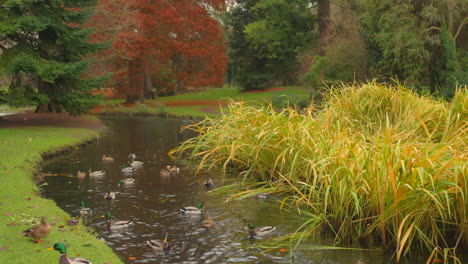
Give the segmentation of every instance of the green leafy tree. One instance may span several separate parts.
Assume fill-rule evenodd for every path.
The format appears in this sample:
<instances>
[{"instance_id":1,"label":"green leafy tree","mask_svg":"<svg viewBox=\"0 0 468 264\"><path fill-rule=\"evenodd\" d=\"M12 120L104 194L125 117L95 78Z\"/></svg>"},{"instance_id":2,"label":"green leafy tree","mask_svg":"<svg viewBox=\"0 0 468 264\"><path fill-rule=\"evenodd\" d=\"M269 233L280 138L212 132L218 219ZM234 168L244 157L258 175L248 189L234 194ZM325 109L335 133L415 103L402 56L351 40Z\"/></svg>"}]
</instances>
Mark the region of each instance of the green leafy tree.
<instances>
[{"instance_id":1,"label":"green leafy tree","mask_svg":"<svg viewBox=\"0 0 468 264\"><path fill-rule=\"evenodd\" d=\"M459 61L464 61L463 57L467 48L462 37L458 37L466 34L463 29L468 22L467 14L468 4L467 0L443 0L439 1L421 0L404 1L400 0L361 0L363 31L364 36L368 43L371 56L371 68L377 75L383 79L397 78L406 82L410 85L418 87L429 86L432 93L439 93L445 95L454 94L455 82L465 82L464 77L467 73L459 63Z\"/></svg>"},{"instance_id":2,"label":"green leafy tree","mask_svg":"<svg viewBox=\"0 0 468 264\"><path fill-rule=\"evenodd\" d=\"M241 0L229 11L227 17L229 48L228 53L230 57L230 70L235 80L244 90L263 89L274 82L280 81L284 84L292 83L295 78L294 74L299 67L298 55L307 44L314 39L316 16L312 15L308 7L309 2L300 0Z\"/></svg>"},{"instance_id":3,"label":"green leafy tree","mask_svg":"<svg viewBox=\"0 0 468 264\"><path fill-rule=\"evenodd\" d=\"M0 65L5 73L13 77L10 87L11 100L8 102L13 105L24 104L21 100L14 100L14 98L29 98L31 102L37 105L36 112L67 112L72 115L79 115L85 113L92 107L98 103L98 98L90 93L91 89L98 87L104 83L106 77L100 77L89 79L83 76L91 61L85 57L103 48L103 44L89 42L89 36L93 33L92 29L82 29L82 25L90 16L96 1L88 0L5 0L0 6L0 46L1 50Z\"/></svg>"}]
</instances>

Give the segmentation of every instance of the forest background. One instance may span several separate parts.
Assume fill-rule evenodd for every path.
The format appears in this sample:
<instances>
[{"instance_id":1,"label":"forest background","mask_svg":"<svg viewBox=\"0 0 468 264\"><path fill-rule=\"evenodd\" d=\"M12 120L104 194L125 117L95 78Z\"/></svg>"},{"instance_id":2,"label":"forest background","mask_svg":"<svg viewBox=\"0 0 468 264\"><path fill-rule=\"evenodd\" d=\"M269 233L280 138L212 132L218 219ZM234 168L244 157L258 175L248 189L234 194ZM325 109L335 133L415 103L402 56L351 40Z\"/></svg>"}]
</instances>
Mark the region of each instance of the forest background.
<instances>
[{"instance_id":1,"label":"forest background","mask_svg":"<svg viewBox=\"0 0 468 264\"><path fill-rule=\"evenodd\" d=\"M468 84L468 13L468 3L463 0L447 0L435 1L425 0L397 1L383 0L320 0L316 1L294 0L183 0L177 1L145 0L55 1L51 0L31 1L6 0L0 7L0 72L1 76L0 103L16 107L34 104L37 112L67 112L74 115L85 113L101 100L92 90L110 88L130 102L141 102L146 99L175 94L188 88L232 86L247 90L265 89L272 86L295 85L307 86L316 92L336 82L363 82L374 79L384 82L398 81L421 94L430 94L450 99L458 86Z\"/></svg>"}]
</instances>

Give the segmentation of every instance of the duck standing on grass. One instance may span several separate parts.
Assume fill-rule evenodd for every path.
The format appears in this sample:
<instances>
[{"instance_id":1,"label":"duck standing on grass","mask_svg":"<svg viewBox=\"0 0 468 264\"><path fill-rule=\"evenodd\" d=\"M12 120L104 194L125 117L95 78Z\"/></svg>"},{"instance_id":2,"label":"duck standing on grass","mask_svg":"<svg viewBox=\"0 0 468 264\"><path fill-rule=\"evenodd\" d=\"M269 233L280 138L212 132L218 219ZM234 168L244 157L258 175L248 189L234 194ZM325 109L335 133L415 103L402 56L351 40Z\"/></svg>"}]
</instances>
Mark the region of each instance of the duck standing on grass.
<instances>
[{"instance_id":1,"label":"duck standing on grass","mask_svg":"<svg viewBox=\"0 0 468 264\"><path fill-rule=\"evenodd\" d=\"M153 240L146 241L147 244L156 252L158 252L170 250L170 247L168 239L168 235L167 232L163 241Z\"/></svg>"},{"instance_id":2,"label":"duck standing on grass","mask_svg":"<svg viewBox=\"0 0 468 264\"><path fill-rule=\"evenodd\" d=\"M247 225L249 229L249 233L251 237L260 237L265 236L272 233L272 232L276 230L276 227L272 226L264 226L255 228L254 224L252 223L250 223Z\"/></svg>"},{"instance_id":3,"label":"duck standing on grass","mask_svg":"<svg viewBox=\"0 0 468 264\"><path fill-rule=\"evenodd\" d=\"M23 235L29 237L34 237L36 243L41 243L40 238L46 237L51 231L52 229L49 223L47 223L46 219L47 218L43 217L41 219L41 223L37 225L35 225L28 229L24 231L23 230Z\"/></svg>"},{"instance_id":4,"label":"duck standing on grass","mask_svg":"<svg viewBox=\"0 0 468 264\"><path fill-rule=\"evenodd\" d=\"M92 210L90 208L86 208L84 203L85 202L81 201L80 210L80 214L82 217L87 216L92 214Z\"/></svg>"},{"instance_id":5,"label":"duck standing on grass","mask_svg":"<svg viewBox=\"0 0 468 264\"><path fill-rule=\"evenodd\" d=\"M107 228L110 230L118 230L130 227L128 226L134 223L130 220L126 221L113 221L110 212L108 212L104 215L107 219Z\"/></svg>"},{"instance_id":6,"label":"duck standing on grass","mask_svg":"<svg viewBox=\"0 0 468 264\"><path fill-rule=\"evenodd\" d=\"M189 206L181 208L180 211L183 213L181 214L194 215L201 215L202 213L203 208L204 208L202 203L199 203L196 207L192 206Z\"/></svg>"},{"instance_id":7,"label":"duck standing on grass","mask_svg":"<svg viewBox=\"0 0 468 264\"><path fill-rule=\"evenodd\" d=\"M115 193L113 192L109 192L104 195L104 199L110 200L115 199Z\"/></svg>"},{"instance_id":8,"label":"duck standing on grass","mask_svg":"<svg viewBox=\"0 0 468 264\"><path fill-rule=\"evenodd\" d=\"M66 246L62 243L56 243L53 248L49 248L48 250L56 250L60 252L59 264L92 264L90 261L82 258L69 258L67 255Z\"/></svg>"}]
</instances>

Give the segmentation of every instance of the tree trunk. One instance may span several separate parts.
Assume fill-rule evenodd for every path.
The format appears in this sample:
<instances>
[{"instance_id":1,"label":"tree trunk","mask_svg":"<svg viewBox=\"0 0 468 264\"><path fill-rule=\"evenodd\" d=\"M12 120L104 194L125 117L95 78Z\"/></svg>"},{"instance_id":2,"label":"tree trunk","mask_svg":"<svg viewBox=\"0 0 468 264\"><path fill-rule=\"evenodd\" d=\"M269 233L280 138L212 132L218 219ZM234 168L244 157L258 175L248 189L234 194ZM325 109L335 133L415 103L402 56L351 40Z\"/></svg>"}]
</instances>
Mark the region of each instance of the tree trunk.
<instances>
[{"instance_id":1,"label":"tree trunk","mask_svg":"<svg viewBox=\"0 0 468 264\"><path fill-rule=\"evenodd\" d=\"M127 98L126 102L128 103L139 102L143 102L144 98L143 97L144 93L145 81L145 77L143 65L143 61L140 57L129 61L129 68L128 72L129 76L129 85L127 91Z\"/></svg>"},{"instance_id":2,"label":"tree trunk","mask_svg":"<svg viewBox=\"0 0 468 264\"><path fill-rule=\"evenodd\" d=\"M36 108L35 113L42 113L51 112L55 112L55 108L53 103L50 102L50 98L49 101L47 103L43 103L39 104ZM40 94L44 94L47 95L48 86L52 84L46 82L42 80L38 80L37 83L38 91Z\"/></svg>"},{"instance_id":3,"label":"tree trunk","mask_svg":"<svg viewBox=\"0 0 468 264\"><path fill-rule=\"evenodd\" d=\"M325 55L325 50L324 48L328 45L329 39L329 34L331 22L330 17L330 4L329 0L318 0L318 13L319 33L320 39L319 43L320 47L320 51L319 52L321 56Z\"/></svg>"},{"instance_id":4,"label":"tree trunk","mask_svg":"<svg viewBox=\"0 0 468 264\"><path fill-rule=\"evenodd\" d=\"M150 74L149 74L147 69L145 69L144 72L144 98L147 99L155 99L155 93L153 90L152 82Z\"/></svg>"}]
</instances>

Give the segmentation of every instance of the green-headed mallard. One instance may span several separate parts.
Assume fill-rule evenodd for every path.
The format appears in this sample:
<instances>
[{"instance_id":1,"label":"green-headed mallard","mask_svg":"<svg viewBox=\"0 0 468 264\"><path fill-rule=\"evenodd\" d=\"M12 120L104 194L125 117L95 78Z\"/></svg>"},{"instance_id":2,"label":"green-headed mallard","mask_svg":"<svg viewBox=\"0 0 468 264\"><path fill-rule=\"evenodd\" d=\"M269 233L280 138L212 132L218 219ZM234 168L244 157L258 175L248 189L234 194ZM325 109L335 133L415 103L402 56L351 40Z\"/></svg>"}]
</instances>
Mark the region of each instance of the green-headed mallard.
<instances>
[{"instance_id":1,"label":"green-headed mallard","mask_svg":"<svg viewBox=\"0 0 468 264\"><path fill-rule=\"evenodd\" d=\"M119 186L122 185L133 185L135 183L135 179L133 178L124 178L126 179L121 179L119 182Z\"/></svg>"},{"instance_id":2,"label":"green-headed mallard","mask_svg":"<svg viewBox=\"0 0 468 264\"><path fill-rule=\"evenodd\" d=\"M105 175L106 173L103 171L91 171L91 168L89 171L89 176L92 177L100 177Z\"/></svg>"},{"instance_id":3,"label":"green-headed mallard","mask_svg":"<svg viewBox=\"0 0 468 264\"><path fill-rule=\"evenodd\" d=\"M132 161L130 164L130 166L134 168L138 168L143 166L143 162L137 161Z\"/></svg>"},{"instance_id":4,"label":"green-headed mallard","mask_svg":"<svg viewBox=\"0 0 468 264\"><path fill-rule=\"evenodd\" d=\"M252 237L255 236L259 237L267 235L271 233L276 230L276 227L272 226L264 226L255 228L254 224L252 223L250 223L247 225L249 229L249 233Z\"/></svg>"},{"instance_id":5,"label":"green-headed mallard","mask_svg":"<svg viewBox=\"0 0 468 264\"><path fill-rule=\"evenodd\" d=\"M121 172L124 174L131 174L137 169L130 167L128 167L124 164L122 164L122 167Z\"/></svg>"},{"instance_id":6,"label":"green-headed mallard","mask_svg":"<svg viewBox=\"0 0 468 264\"><path fill-rule=\"evenodd\" d=\"M82 217L85 216L90 215L92 214L92 210L90 208L86 208L84 202L85 201L81 201L80 210L80 214Z\"/></svg>"},{"instance_id":7,"label":"green-headed mallard","mask_svg":"<svg viewBox=\"0 0 468 264\"><path fill-rule=\"evenodd\" d=\"M55 250L59 251L61 255L60 254L59 264L92 264L90 261L82 258L69 258L67 255L66 246L62 243L56 243L53 248L49 248L48 250Z\"/></svg>"},{"instance_id":8,"label":"green-headed mallard","mask_svg":"<svg viewBox=\"0 0 468 264\"><path fill-rule=\"evenodd\" d=\"M110 200L115 199L115 193L113 192L108 192L104 195L104 199L106 199Z\"/></svg>"},{"instance_id":9,"label":"green-headed mallard","mask_svg":"<svg viewBox=\"0 0 468 264\"><path fill-rule=\"evenodd\" d=\"M163 241L153 240L146 241L146 242L153 250L158 252L163 251L170 250L170 247L168 237L168 235L167 232Z\"/></svg>"},{"instance_id":10,"label":"green-headed mallard","mask_svg":"<svg viewBox=\"0 0 468 264\"><path fill-rule=\"evenodd\" d=\"M181 214L194 215L201 215L202 211L203 207L204 208L202 203L199 203L196 207L193 206L189 206L181 208L180 211L183 213Z\"/></svg>"},{"instance_id":11,"label":"green-headed mallard","mask_svg":"<svg viewBox=\"0 0 468 264\"><path fill-rule=\"evenodd\" d=\"M109 211L105 215L107 219L107 226L109 230L116 230L123 229L129 227L129 225L133 223L131 220L127 221L114 221L112 220L112 216Z\"/></svg>"},{"instance_id":12,"label":"green-headed mallard","mask_svg":"<svg viewBox=\"0 0 468 264\"><path fill-rule=\"evenodd\" d=\"M37 225L35 225L28 229L24 231L23 230L23 235L29 237L34 237L36 243L41 243L40 238L46 237L51 231L52 230L51 226L47 222L45 217L41 217L41 223Z\"/></svg>"},{"instance_id":13,"label":"green-headed mallard","mask_svg":"<svg viewBox=\"0 0 468 264\"><path fill-rule=\"evenodd\" d=\"M103 155L102 157L102 161L107 162L113 162L114 160L114 158L109 156Z\"/></svg>"},{"instance_id":14,"label":"green-headed mallard","mask_svg":"<svg viewBox=\"0 0 468 264\"><path fill-rule=\"evenodd\" d=\"M204 220L202 222L202 226L206 228L209 228L215 226L216 224L209 216L207 211L205 210L203 210L203 216Z\"/></svg>"}]
</instances>

